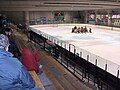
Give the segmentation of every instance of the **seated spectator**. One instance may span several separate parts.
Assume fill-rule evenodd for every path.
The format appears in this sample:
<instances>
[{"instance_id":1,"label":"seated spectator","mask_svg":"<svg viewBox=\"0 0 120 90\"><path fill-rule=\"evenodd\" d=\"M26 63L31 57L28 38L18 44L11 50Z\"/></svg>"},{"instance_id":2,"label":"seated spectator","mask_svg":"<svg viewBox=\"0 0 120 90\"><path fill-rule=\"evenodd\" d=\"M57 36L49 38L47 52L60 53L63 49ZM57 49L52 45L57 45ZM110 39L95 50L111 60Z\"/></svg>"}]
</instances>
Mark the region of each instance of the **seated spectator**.
<instances>
[{"instance_id":1,"label":"seated spectator","mask_svg":"<svg viewBox=\"0 0 120 90\"><path fill-rule=\"evenodd\" d=\"M30 70L28 71L34 70L37 74L39 71L39 65L40 67L42 66L37 64L39 63L37 63L40 59L40 58L39 54L35 51L31 52L33 51L28 48L24 48L22 51L22 61L23 65L28 69L26 70Z\"/></svg>"},{"instance_id":2,"label":"seated spectator","mask_svg":"<svg viewBox=\"0 0 120 90\"><path fill-rule=\"evenodd\" d=\"M19 58L20 58L21 54L14 39L11 37L12 31L10 28L4 28L2 32L2 34L6 34L4 35L8 36L10 44L9 47L8 51L12 53L14 56L14 57Z\"/></svg>"},{"instance_id":3,"label":"seated spectator","mask_svg":"<svg viewBox=\"0 0 120 90\"><path fill-rule=\"evenodd\" d=\"M0 34L0 90L34 90L35 88L35 83L29 73L17 58L14 58L12 53L8 52L9 42L8 37L2 34ZM37 88L38 90L42 90L39 88L39 89Z\"/></svg>"},{"instance_id":4,"label":"seated spectator","mask_svg":"<svg viewBox=\"0 0 120 90\"><path fill-rule=\"evenodd\" d=\"M56 47L55 43L51 42L53 41L47 40L46 41L46 42L49 46L50 44L49 51L49 52L54 54L55 52L55 47Z\"/></svg>"}]
</instances>

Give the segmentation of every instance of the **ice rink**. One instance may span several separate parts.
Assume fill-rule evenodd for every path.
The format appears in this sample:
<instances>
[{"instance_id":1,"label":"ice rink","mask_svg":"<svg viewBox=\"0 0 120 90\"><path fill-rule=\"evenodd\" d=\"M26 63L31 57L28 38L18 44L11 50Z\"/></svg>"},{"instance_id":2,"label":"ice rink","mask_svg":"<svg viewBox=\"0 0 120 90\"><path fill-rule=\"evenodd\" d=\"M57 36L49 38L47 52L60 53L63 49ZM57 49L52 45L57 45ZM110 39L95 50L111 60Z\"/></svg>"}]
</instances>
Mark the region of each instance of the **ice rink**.
<instances>
[{"instance_id":1,"label":"ice rink","mask_svg":"<svg viewBox=\"0 0 120 90\"><path fill-rule=\"evenodd\" d=\"M67 43L75 45L75 46L80 49L76 50L78 51L78 54L82 49L83 53L83 57L84 56L84 52L90 55L90 62L94 64L95 64L95 59L98 59L98 66L102 68L103 69L105 69L105 64L108 64L108 68L107 71L111 73L116 76L117 76L117 70L119 69L120 61L120 32L119 28L113 28L113 30L111 30L112 28L105 27L103 26L99 26L84 24L76 24L76 26L79 27L84 26L82 27L87 26L88 30L90 28L92 28L92 33L71 33L72 29L75 25L75 24L69 24L65 25L61 24L63 25L40 25L30 26L35 29L33 31L37 32L41 31L60 40L67 42Z\"/></svg>"}]
</instances>

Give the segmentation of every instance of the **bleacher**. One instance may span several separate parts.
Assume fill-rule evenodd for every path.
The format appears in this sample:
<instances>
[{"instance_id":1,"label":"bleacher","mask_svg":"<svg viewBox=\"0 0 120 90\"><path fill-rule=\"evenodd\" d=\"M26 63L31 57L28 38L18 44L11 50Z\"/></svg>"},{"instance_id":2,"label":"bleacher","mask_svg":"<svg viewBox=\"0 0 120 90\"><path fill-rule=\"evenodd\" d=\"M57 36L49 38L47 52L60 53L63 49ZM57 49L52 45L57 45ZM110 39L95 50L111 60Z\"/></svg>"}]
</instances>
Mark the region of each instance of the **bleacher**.
<instances>
[{"instance_id":1,"label":"bleacher","mask_svg":"<svg viewBox=\"0 0 120 90\"><path fill-rule=\"evenodd\" d=\"M42 90L46 90L45 89L43 85L37 75L35 71L29 71L29 72L36 84L36 86L42 88Z\"/></svg>"}]
</instances>

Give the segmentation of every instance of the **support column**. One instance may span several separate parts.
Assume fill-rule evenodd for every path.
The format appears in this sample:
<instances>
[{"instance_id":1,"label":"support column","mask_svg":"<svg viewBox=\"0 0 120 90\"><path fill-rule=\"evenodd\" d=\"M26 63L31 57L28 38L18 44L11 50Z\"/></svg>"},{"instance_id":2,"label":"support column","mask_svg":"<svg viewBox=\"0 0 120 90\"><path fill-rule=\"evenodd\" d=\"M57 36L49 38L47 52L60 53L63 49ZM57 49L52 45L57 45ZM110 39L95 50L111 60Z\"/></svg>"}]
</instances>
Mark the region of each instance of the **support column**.
<instances>
[{"instance_id":1,"label":"support column","mask_svg":"<svg viewBox=\"0 0 120 90\"><path fill-rule=\"evenodd\" d=\"M108 26L111 26L111 17L109 9L107 12L108 14Z\"/></svg>"},{"instance_id":2,"label":"support column","mask_svg":"<svg viewBox=\"0 0 120 90\"><path fill-rule=\"evenodd\" d=\"M51 14L51 18L52 22L50 23L54 24L54 13L56 12L52 11Z\"/></svg>"},{"instance_id":3,"label":"support column","mask_svg":"<svg viewBox=\"0 0 120 90\"><path fill-rule=\"evenodd\" d=\"M25 21L26 27L28 30L29 22L29 11L25 11Z\"/></svg>"},{"instance_id":4,"label":"support column","mask_svg":"<svg viewBox=\"0 0 120 90\"><path fill-rule=\"evenodd\" d=\"M95 11L95 20L96 24L98 24L97 13L97 11Z\"/></svg>"},{"instance_id":5,"label":"support column","mask_svg":"<svg viewBox=\"0 0 120 90\"><path fill-rule=\"evenodd\" d=\"M85 21L86 25L88 21L88 13L89 12L85 11Z\"/></svg>"}]
</instances>

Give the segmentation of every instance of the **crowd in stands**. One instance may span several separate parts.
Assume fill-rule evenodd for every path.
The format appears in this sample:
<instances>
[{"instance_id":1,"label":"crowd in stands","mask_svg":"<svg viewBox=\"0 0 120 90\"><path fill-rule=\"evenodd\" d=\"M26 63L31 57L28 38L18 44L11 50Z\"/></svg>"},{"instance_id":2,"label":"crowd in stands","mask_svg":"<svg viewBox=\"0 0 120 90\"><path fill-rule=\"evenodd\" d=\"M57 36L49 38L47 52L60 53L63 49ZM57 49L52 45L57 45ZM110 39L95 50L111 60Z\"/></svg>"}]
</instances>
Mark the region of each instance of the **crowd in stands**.
<instances>
[{"instance_id":1,"label":"crowd in stands","mask_svg":"<svg viewBox=\"0 0 120 90\"><path fill-rule=\"evenodd\" d=\"M28 48L23 49L22 55L21 54L17 45L13 37L12 36L13 31L14 33L14 28L17 29L11 21L5 15L1 15L0 13L0 90L41 90L41 88L36 87L35 82L29 73L28 70L35 70L37 74L39 71L39 65L37 63L40 58L37 52L31 52L33 54L30 54L30 51L29 52ZM31 64L32 68L28 66ZM22 56L22 60L20 60L21 56ZM30 60L32 61L29 61Z\"/></svg>"},{"instance_id":2,"label":"crowd in stands","mask_svg":"<svg viewBox=\"0 0 120 90\"><path fill-rule=\"evenodd\" d=\"M86 26L84 27L78 27L78 29L76 25L73 29L72 27L72 33L89 33L87 32L91 33L92 33L91 27L90 29L89 27L89 31Z\"/></svg>"},{"instance_id":3,"label":"crowd in stands","mask_svg":"<svg viewBox=\"0 0 120 90\"><path fill-rule=\"evenodd\" d=\"M8 51L12 53L14 56L14 57L19 58L21 55L16 43L14 39L13 38L12 34L14 29L13 24L5 15L1 15L0 18L0 34L3 34L7 36L9 40L10 43Z\"/></svg>"}]
</instances>

